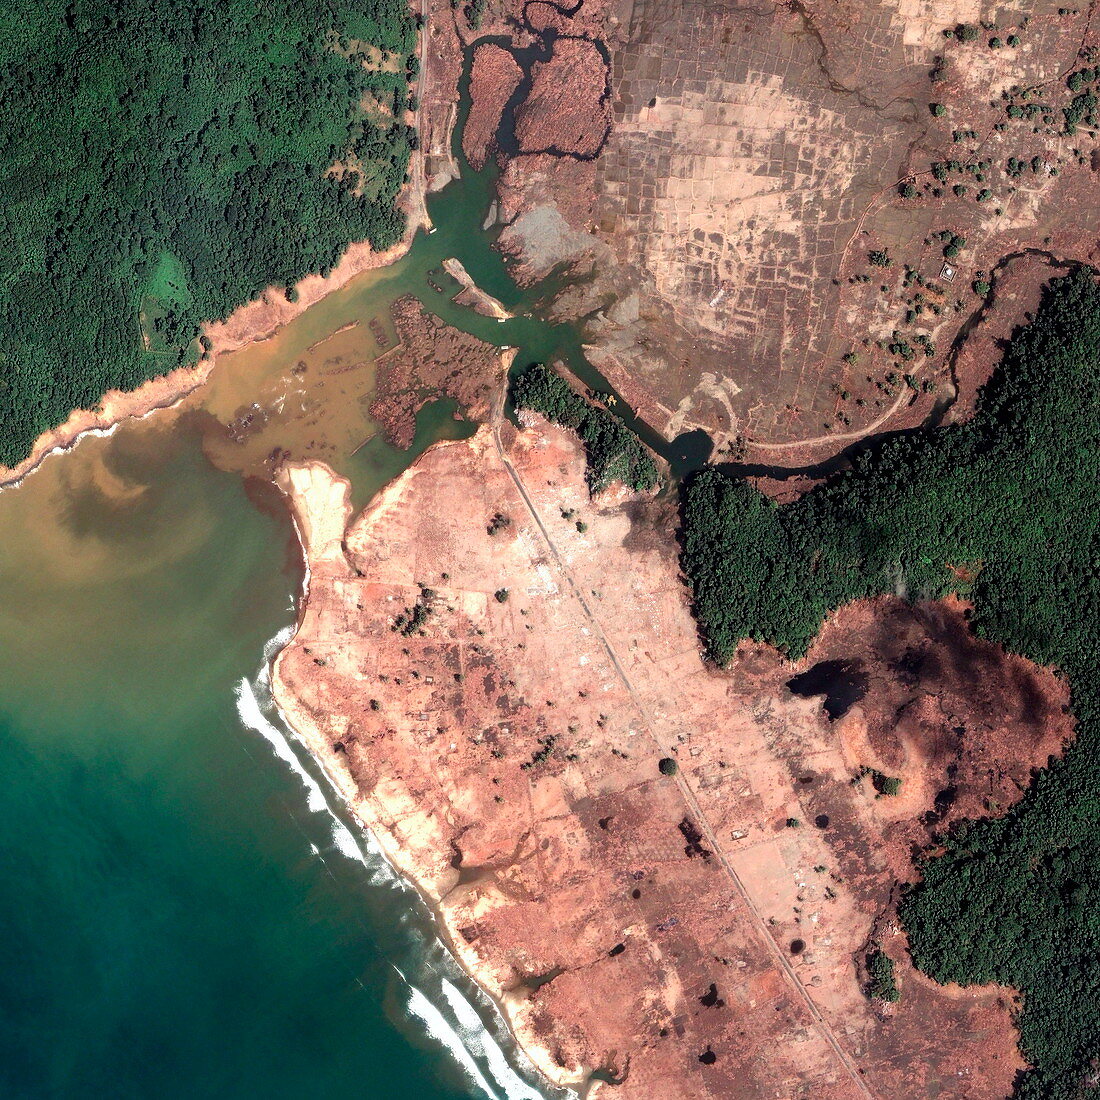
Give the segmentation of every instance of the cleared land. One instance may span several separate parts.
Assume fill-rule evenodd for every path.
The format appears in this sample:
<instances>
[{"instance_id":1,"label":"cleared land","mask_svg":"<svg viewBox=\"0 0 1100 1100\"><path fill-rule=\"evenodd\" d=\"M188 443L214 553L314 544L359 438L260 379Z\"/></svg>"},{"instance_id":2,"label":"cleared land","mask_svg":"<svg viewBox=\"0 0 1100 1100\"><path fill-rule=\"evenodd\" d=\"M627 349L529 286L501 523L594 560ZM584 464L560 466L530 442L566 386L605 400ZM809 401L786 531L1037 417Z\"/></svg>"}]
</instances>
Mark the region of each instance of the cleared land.
<instances>
[{"instance_id":1,"label":"cleared land","mask_svg":"<svg viewBox=\"0 0 1100 1100\"><path fill-rule=\"evenodd\" d=\"M928 843L914 815L937 807L936 793L954 785L960 812L973 810L993 775L996 798L1008 801L1066 734L1060 683L969 639L959 608L930 606L913 612L889 601L843 612L801 666L784 665L771 650L747 651L729 673L704 666L678 574L671 508L665 502L612 496L591 502L576 442L557 429L500 427L500 450L492 430L429 451L359 518L352 518L344 488L317 464L288 467L282 476L300 519L312 572L297 637L276 663L277 696L361 817L437 903L458 952L507 1010L529 1050L552 1077L575 1080L600 1067L626 1079L614 1092L625 1097L904 1096L1007 1094L1019 1064L1006 996L1000 991L940 989L909 971L893 915L896 877L905 874L911 842ZM785 685L790 676L834 656L863 663L868 692L844 717L830 723L818 698L795 698ZM894 1007L867 999L863 959L875 942L897 959L903 999ZM879 798L863 767L902 779L899 795ZM1033 701L1030 724L1018 720L1020 692ZM662 775L659 760L676 759L677 775ZM910 672L902 679L895 665L908 654Z\"/></svg>"},{"instance_id":2,"label":"cleared land","mask_svg":"<svg viewBox=\"0 0 1100 1100\"><path fill-rule=\"evenodd\" d=\"M1073 125L1063 112L1092 86L1067 87L1067 76L1096 62L1100 43L1087 10L1029 4L1027 17L981 12L976 4L899 0L877 5L824 2L739 8L696 0L642 0L610 6L588 0L571 16L539 4L489 3L480 32L457 20L460 36L511 35L517 49L527 48L545 29L603 43L612 58L611 133L591 160L518 151L501 159L501 246L520 259L519 275L534 281L563 261L589 276L582 291L573 286L555 308L562 316L586 316L593 359L646 418L670 435L702 426L724 453L789 464L817 462L867 432L916 424L956 388L952 353L1012 255L1034 248L1060 261L1093 259L1100 218L1094 201L1097 121L1081 108ZM600 108L595 50L590 65L564 67L557 83L544 79L516 114L544 145L588 151L592 143L568 146L570 122ZM472 132L479 157L491 149L503 102L475 61ZM976 32L972 40L943 34L962 21ZM890 260L884 267L869 262L872 251ZM946 258L954 270L949 282L940 276Z\"/></svg>"}]
</instances>

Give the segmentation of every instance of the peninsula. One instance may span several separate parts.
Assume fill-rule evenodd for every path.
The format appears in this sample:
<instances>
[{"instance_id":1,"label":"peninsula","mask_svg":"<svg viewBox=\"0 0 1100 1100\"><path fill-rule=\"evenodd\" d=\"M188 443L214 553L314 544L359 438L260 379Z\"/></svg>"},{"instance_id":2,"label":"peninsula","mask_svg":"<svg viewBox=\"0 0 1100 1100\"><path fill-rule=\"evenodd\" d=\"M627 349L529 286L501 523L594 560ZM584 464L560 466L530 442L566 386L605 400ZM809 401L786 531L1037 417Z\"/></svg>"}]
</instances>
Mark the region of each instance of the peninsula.
<instances>
[{"instance_id":1,"label":"peninsula","mask_svg":"<svg viewBox=\"0 0 1100 1100\"><path fill-rule=\"evenodd\" d=\"M1100 214L1100 28L1092 11L1036 2L1024 13L966 4L592 0L293 2L279 15L128 0L112 13L76 4L54 29L5 26L0 129L15 169L1 184L8 258L0 298L0 484L14 487L49 454L159 409L176 445L294 528L303 575L293 636L271 665L273 703L360 824L430 905L446 946L499 1009L545 1090L626 1100L771 1097L1080 1100L1096 1083L1100 1014L1092 877L1096 827L1097 503ZM98 507L93 491L64 508L78 519Z\"/></svg>"}]
</instances>

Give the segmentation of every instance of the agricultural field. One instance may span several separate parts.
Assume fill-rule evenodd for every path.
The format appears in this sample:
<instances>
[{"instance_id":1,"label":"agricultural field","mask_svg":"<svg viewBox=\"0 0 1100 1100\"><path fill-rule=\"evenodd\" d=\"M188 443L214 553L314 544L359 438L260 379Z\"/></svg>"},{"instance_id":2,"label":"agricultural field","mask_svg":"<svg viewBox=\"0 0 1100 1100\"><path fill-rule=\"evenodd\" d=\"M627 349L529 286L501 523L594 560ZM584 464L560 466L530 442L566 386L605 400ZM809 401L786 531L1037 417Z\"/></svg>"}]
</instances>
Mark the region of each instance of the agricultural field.
<instances>
[{"instance_id":1,"label":"agricultural field","mask_svg":"<svg viewBox=\"0 0 1100 1100\"><path fill-rule=\"evenodd\" d=\"M586 3L570 16L546 17L557 33L602 42L610 61L611 125L601 146L567 141L583 131L581 102L600 103L599 56L562 65L557 98L531 93L512 119L502 113L521 71L500 46L477 48L467 156L498 156L502 246L532 280L563 264L586 278L583 291L572 285L556 305L561 317L584 317L593 360L649 422L670 437L700 427L711 435L719 456L787 466L812 464L877 431L911 427L952 403L959 387L955 362L967 332L996 305L998 283L1038 256L1055 267L1093 256L1100 220L1090 197L1099 160L1094 94L1100 39L1085 9L1029 4L1027 14L987 13L972 3L819 3L736 9L690 0L639 0L621 5ZM513 26L520 14L491 2L477 31L460 17L438 31L438 76L446 83L445 36L469 42ZM562 152L555 156L504 140L515 125L537 115ZM531 5L522 47L543 25L545 5Z\"/></svg>"}]
</instances>

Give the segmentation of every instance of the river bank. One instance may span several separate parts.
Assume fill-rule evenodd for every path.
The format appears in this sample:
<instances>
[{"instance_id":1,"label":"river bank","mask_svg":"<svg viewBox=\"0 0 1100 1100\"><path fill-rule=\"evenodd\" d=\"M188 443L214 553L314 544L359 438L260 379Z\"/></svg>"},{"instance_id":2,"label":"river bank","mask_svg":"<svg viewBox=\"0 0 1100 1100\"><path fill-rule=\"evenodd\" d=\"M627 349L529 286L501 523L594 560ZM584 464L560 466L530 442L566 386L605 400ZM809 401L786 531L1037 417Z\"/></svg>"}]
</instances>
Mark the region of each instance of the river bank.
<instances>
[{"instance_id":1,"label":"river bank","mask_svg":"<svg viewBox=\"0 0 1100 1100\"><path fill-rule=\"evenodd\" d=\"M420 223L410 221L403 239L386 251L375 252L366 241L351 244L329 276L308 275L297 283L292 301L283 288L269 287L260 296L235 310L227 319L202 327L209 348L195 365L180 367L128 391L113 390L106 393L95 409L75 409L63 424L40 435L25 460L12 467L0 467L0 490L18 484L50 455L68 451L86 436L110 432L125 421L138 419L175 406L202 387L209 379L219 357L268 338L326 296L340 289L361 273L392 265L408 252Z\"/></svg>"}]
</instances>

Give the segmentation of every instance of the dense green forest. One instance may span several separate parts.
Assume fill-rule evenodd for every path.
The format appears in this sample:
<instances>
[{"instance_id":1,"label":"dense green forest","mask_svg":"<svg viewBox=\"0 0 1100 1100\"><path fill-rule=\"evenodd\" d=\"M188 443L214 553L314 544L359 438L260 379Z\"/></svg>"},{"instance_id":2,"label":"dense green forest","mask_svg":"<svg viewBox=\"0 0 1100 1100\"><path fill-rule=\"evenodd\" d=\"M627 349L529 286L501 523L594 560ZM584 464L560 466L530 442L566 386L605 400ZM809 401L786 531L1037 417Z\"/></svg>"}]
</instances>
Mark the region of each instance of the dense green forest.
<instances>
[{"instance_id":1,"label":"dense green forest","mask_svg":"<svg viewBox=\"0 0 1100 1100\"><path fill-rule=\"evenodd\" d=\"M415 49L415 27L404 0L72 0L13 0L0 6L0 327L0 463L24 457L35 435L63 420L73 407L93 406L108 388L134 386L192 356L199 322L221 318L269 284L287 285L305 273L331 268L349 241L368 238L379 248L398 240L404 224L394 205L416 135L401 121ZM357 166L357 171L329 172L336 163ZM387 52L383 72L375 47Z\"/></svg>"},{"instance_id":2,"label":"dense green forest","mask_svg":"<svg viewBox=\"0 0 1100 1100\"><path fill-rule=\"evenodd\" d=\"M574 431L584 443L587 461L586 475L590 492L597 493L616 480L637 491L646 491L657 485L659 479L656 467L650 454L618 417L602 406L592 404L573 390L563 378L542 364L531 364L512 381L511 396L515 407L530 409Z\"/></svg>"},{"instance_id":3,"label":"dense green forest","mask_svg":"<svg viewBox=\"0 0 1100 1100\"><path fill-rule=\"evenodd\" d=\"M919 599L957 590L974 601L973 630L1069 676L1078 731L1074 746L1039 775L1020 804L1005 817L967 823L944 838L945 852L924 864L922 881L906 893L901 909L916 964L939 981L1003 983L1021 990L1025 1003L1020 1018L1022 1050L1033 1066L1018 1082L1017 1096L1031 1100L1080 1097L1097 1081L1100 1048L1100 684L1100 292L1090 269L1051 282L1035 320L1016 333L981 397L974 420L888 441L860 457L852 469L790 504L778 508L747 485L710 469L685 488L683 563L691 582L699 625L713 658L727 662L741 637L765 639L796 655L803 654L827 611L856 598L892 592Z\"/></svg>"}]
</instances>

